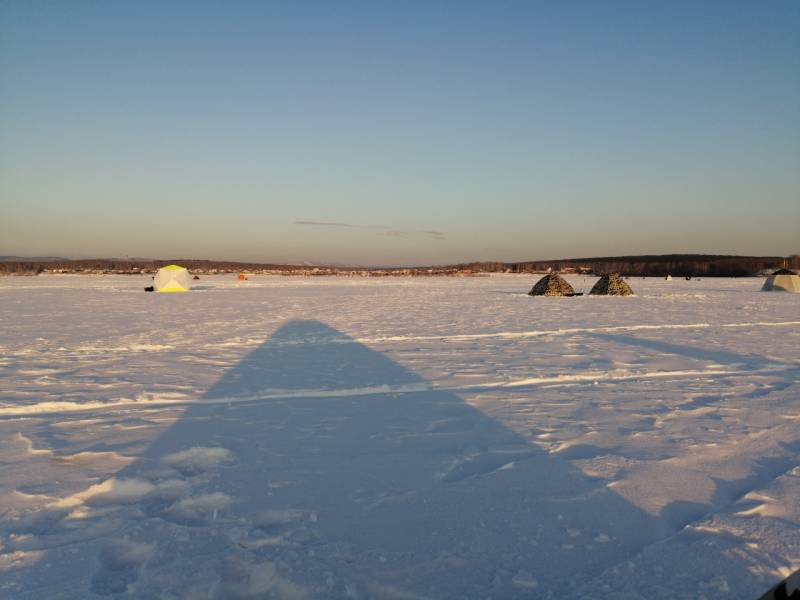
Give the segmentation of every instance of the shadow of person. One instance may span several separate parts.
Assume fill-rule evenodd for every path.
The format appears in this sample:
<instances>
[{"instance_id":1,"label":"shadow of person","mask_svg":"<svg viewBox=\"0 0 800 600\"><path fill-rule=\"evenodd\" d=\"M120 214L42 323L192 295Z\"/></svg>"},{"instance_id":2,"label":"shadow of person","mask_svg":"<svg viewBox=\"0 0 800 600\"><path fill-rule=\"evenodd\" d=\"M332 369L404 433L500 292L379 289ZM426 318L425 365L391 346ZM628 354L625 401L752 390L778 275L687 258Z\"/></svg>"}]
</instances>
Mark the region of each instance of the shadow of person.
<instances>
[{"instance_id":1,"label":"shadow of person","mask_svg":"<svg viewBox=\"0 0 800 600\"><path fill-rule=\"evenodd\" d=\"M128 593L140 598L462 598L563 597L666 533L655 519L567 462L532 446L527 440L446 391L432 390L417 374L318 321L290 321L228 372L133 464L121 471L104 490L84 498L88 519L114 518L118 526L105 537L88 586L95 595L110 596Z\"/></svg>"},{"instance_id":2,"label":"shadow of person","mask_svg":"<svg viewBox=\"0 0 800 600\"><path fill-rule=\"evenodd\" d=\"M595 332L588 334L592 337L614 343L635 346L663 354L671 354L691 359L734 366L739 365L754 369L762 368L772 365L778 365L790 367L794 365L775 359L757 355L742 354L716 348L702 348L690 345L682 345L665 341L637 337L633 335L613 334Z\"/></svg>"}]
</instances>

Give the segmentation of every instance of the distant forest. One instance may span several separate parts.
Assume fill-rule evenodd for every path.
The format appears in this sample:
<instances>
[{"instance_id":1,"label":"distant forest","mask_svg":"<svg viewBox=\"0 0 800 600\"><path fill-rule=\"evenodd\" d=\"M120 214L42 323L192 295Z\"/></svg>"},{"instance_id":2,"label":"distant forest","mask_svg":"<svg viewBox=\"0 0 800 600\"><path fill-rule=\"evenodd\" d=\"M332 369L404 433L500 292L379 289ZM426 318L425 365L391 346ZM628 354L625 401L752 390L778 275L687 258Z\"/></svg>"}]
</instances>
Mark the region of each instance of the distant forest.
<instances>
[{"instance_id":1,"label":"distant forest","mask_svg":"<svg viewBox=\"0 0 800 600\"><path fill-rule=\"evenodd\" d=\"M163 260L137 259L98 259L76 260L54 258L36 259L18 259L14 257L0 257L0 275L34 275L45 272L68 273L120 273L129 274L152 273L162 266L173 263L180 264L197 273L267 272L291 275L447 275L495 272L518 273L538 273L549 271L576 272L598 275L614 272L627 276L661 276L728 277L750 276L782 267L800 269L800 256L780 257L755 257L720 255L671 254L663 255L621 256L514 262L478 262L449 265L417 267L359 267L294 265L187 259Z\"/></svg>"},{"instance_id":2,"label":"distant forest","mask_svg":"<svg viewBox=\"0 0 800 600\"><path fill-rule=\"evenodd\" d=\"M780 257L757 257L722 255L669 254L671 255L652 255L582 258L508 263L476 263L470 267L486 271L505 271L525 273L546 271L550 268L554 271L577 271L599 275L615 272L625 276L688 276L729 277L752 276L763 271L785 267L796 269L800 267L800 256Z\"/></svg>"}]
</instances>

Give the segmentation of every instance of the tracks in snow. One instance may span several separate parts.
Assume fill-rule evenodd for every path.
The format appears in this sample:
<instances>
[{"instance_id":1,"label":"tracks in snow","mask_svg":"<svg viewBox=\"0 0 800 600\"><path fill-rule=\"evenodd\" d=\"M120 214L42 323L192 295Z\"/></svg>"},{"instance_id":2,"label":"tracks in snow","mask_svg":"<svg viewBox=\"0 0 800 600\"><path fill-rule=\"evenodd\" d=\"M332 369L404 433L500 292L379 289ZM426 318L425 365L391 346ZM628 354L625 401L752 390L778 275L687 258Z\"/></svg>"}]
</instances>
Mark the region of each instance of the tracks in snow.
<instances>
[{"instance_id":1,"label":"tracks in snow","mask_svg":"<svg viewBox=\"0 0 800 600\"><path fill-rule=\"evenodd\" d=\"M748 328L763 327L800 327L800 321L783 321L781 322L762 322L724 323L648 324L600 327L583 327L546 330L508 331L443 335L407 336L401 335L352 338L346 336L326 337L314 336L297 340L271 340L270 344L277 347L286 346L325 344L377 344L391 342L421 342L430 341L453 342L498 339L518 340L529 338L563 336L586 333L609 333L631 331L652 331L678 329ZM72 349L64 347L52 348L44 348L38 351L30 348L4 352L5 357L27 357L41 355L60 357L68 357L79 356L83 358L104 357L179 350L176 345L160 345L134 343L123 346L104 348L93 346L80 346ZM213 349L257 346L264 341L253 337L231 341L214 342L200 347L206 349ZM196 351L197 346L191 348Z\"/></svg>"},{"instance_id":2,"label":"tracks in snow","mask_svg":"<svg viewBox=\"0 0 800 600\"><path fill-rule=\"evenodd\" d=\"M717 368L693 370L635 371L611 370L528 378L509 381L495 381L459 386L435 386L423 381L405 384L336 389L302 389L296 390L266 389L259 393L239 396L193 398L189 396L181 397L177 394L149 395L145 398L123 398L106 402L96 401L81 402L65 401L47 401L34 404L0 406L0 418L63 413L103 409L136 407L143 408L183 405L206 405L243 403L279 400L354 397L376 395L399 395L432 392L467 393L515 391L544 386L550 387L588 385L637 380L662 379L689 379L754 375L758 376L788 374L798 371L798 367L766 367L757 369L731 369Z\"/></svg>"}]
</instances>

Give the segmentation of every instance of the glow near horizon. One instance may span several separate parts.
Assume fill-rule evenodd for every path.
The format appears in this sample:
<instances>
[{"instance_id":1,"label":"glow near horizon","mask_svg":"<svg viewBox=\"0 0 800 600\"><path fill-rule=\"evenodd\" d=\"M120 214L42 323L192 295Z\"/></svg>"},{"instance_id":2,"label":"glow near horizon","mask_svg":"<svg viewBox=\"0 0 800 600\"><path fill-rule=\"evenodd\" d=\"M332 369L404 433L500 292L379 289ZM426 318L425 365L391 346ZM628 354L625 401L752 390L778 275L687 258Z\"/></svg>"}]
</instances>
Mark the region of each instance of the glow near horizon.
<instances>
[{"instance_id":1,"label":"glow near horizon","mask_svg":"<svg viewBox=\"0 0 800 600\"><path fill-rule=\"evenodd\" d=\"M676 252L785 255L800 252L800 3L609 4L457 3L132 3L38 4L9 1L0 6L0 254L206 258L274 262L336 262L358 264L418 264Z\"/></svg>"}]
</instances>

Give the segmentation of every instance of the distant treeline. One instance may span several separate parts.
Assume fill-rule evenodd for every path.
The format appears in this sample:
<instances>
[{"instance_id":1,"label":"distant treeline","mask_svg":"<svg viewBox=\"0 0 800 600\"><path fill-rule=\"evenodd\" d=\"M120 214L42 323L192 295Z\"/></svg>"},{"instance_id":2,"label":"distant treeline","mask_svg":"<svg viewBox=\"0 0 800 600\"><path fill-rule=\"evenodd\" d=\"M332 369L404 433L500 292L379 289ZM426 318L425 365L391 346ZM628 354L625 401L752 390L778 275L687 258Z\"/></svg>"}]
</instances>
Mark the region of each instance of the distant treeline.
<instances>
[{"instance_id":1,"label":"distant treeline","mask_svg":"<svg viewBox=\"0 0 800 600\"><path fill-rule=\"evenodd\" d=\"M520 272L565 271L576 271L600 275L615 272L625 276L692 276L725 277L750 276L763 271L784 267L795 268L800 267L800 256L782 257L757 257L717 255L670 254L672 255L652 255L584 258L506 263L476 263L469 268L493 271Z\"/></svg>"},{"instance_id":2,"label":"distant treeline","mask_svg":"<svg viewBox=\"0 0 800 600\"><path fill-rule=\"evenodd\" d=\"M264 272L301 275L306 274L334 275L338 274L409 275L469 274L492 272L530 273L549 271L576 272L598 275L614 272L627 276L660 276L727 277L748 276L783 267L800 270L800 256L780 257L758 257L715 255L672 254L658 255L581 258L538 261L508 262L476 262L453 265L418 267L388 267L376 268L291 265L188 259L162 260L116 259L56 260L0 260L0 275L35 275L42 272L71 273L151 273L168 264L179 264L197 273Z\"/></svg>"}]
</instances>

